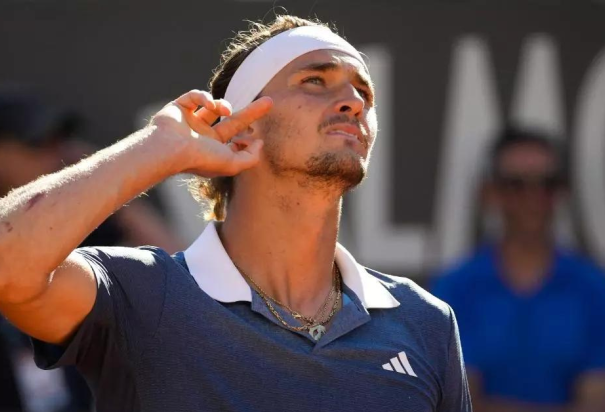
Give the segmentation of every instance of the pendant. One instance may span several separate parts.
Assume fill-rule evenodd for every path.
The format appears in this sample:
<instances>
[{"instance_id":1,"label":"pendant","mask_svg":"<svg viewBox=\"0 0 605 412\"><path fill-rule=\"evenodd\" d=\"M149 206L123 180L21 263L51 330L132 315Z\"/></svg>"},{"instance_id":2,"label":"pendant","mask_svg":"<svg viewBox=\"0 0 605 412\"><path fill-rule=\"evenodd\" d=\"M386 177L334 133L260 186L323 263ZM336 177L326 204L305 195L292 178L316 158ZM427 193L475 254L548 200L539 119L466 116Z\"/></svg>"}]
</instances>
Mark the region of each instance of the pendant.
<instances>
[{"instance_id":1,"label":"pendant","mask_svg":"<svg viewBox=\"0 0 605 412\"><path fill-rule=\"evenodd\" d=\"M319 324L309 329L309 333L314 340L317 341L325 334L326 330L326 329L323 325Z\"/></svg>"}]
</instances>

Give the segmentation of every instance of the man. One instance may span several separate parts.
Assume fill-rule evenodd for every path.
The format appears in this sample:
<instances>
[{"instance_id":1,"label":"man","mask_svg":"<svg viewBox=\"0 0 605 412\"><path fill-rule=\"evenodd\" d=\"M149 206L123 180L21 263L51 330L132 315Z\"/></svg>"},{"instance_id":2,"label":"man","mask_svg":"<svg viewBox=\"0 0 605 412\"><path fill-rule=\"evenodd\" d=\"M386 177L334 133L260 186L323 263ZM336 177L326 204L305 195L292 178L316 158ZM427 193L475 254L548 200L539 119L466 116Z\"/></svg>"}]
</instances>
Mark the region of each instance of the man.
<instances>
[{"instance_id":1,"label":"man","mask_svg":"<svg viewBox=\"0 0 605 412\"><path fill-rule=\"evenodd\" d=\"M241 33L227 50L211 84L212 94L193 90L164 107L145 128L73 167L16 190L1 202L0 247L0 306L12 322L35 338L36 359L43 368L75 363L95 392L98 411L177 411L218 410L241 411L470 411L469 397L455 319L449 307L408 281L363 268L336 242L342 194L362 181L377 128L373 91L365 63L356 49L325 26L290 16L281 16L269 26L255 25L250 33ZM172 257L159 248L88 248L72 251L83 236L124 203L168 176L185 171L204 177L236 176L206 181L200 190L211 197L216 218L187 250Z\"/></svg>"},{"instance_id":2,"label":"man","mask_svg":"<svg viewBox=\"0 0 605 412\"><path fill-rule=\"evenodd\" d=\"M588 260L556 245L552 232L555 207L565 190L565 177L562 153L548 136L526 130L509 128L503 132L495 142L491 157L490 177L485 186L485 197L489 206L499 211L502 222L502 236L495 242L481 246L475 254L439 277L433 290L436 295L452 305L459 319L475 409L479 411L572 411L605 411L605 274Z\"/></svg>"}]
</instances>

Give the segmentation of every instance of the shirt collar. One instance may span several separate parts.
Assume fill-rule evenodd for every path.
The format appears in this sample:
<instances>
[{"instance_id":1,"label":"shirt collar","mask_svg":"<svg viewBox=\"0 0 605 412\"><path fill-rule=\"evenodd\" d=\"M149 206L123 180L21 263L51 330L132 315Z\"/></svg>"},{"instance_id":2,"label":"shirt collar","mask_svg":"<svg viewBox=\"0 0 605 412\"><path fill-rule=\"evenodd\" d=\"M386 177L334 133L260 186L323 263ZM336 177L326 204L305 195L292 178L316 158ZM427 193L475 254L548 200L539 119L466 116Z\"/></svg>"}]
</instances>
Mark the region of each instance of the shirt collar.
<instances>
[{"instance_id":1,"label":"shirt collar","mask_svg":"<svg viewBox=\"0 0 605 412\"><path fill-rule=\"evenodd\" d=\"M207 294L215 300L226 303L241 301L253 301L250 287L235 266L225 250L217 232L215 222L210 222L199 237L183 252L189 270L199 287ZM343 281L358 297L366 309L393 308L400 304L380 281L365 270L343 246L337 243L335 258L341 272Z\"/></svg>"}]
</instances>

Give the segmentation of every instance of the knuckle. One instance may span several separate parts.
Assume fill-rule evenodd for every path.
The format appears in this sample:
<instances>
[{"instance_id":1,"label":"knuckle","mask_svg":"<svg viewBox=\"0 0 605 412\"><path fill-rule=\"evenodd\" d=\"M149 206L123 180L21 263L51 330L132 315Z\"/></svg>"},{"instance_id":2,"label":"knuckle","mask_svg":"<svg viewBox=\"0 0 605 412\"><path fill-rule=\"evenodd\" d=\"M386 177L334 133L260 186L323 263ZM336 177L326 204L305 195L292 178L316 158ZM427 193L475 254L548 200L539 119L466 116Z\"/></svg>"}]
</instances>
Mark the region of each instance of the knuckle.
<instances>
[{"instance_id":1,"label":"knuckle","mask_svg":"<svg viewBox=\"0 0 605 412\"><path fill-rule=\"evenodd\" d=\"M236 133L243 130L247 127L247 123L243 121L240 117L233 117L231 122L234 132L236 132Z\"/></svg>"}]
</instances>

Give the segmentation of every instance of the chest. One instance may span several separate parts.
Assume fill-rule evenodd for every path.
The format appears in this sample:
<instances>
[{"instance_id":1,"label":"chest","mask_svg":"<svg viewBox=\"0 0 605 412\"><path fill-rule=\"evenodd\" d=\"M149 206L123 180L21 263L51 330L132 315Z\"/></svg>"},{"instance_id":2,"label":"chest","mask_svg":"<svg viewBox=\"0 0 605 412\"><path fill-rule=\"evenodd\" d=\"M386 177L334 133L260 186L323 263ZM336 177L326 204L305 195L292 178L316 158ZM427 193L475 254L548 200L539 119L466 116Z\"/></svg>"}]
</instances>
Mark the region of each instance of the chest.
<instances>
[{"instance_id":1,"label":"chest","mask_svg":"<svg viewBox=\"0 0 605 412\"><path fill-rule=\"evenodd\" d=\"M152 401L156 410L168 410L170 406L165 399L180 399L184 405L200 408L202 404L205 410L246 411L286 410L291 411L384 411L403 410L413 412L436 411L441 395L437 367L417 345L405 338L405 333L384 334L382 328L371 320L323 346L277 325L262 315L251 311L247 303L226 306L211 300L202 302L183 302L167 305L165 315L156 337L141 359L141 379L147 382L139 387L152 388L162 387L164 398L152 392L141 397ZM338 327L338 316L334 321L333 327Z\"/></svg>"},{"instance_id":2,"label":"chest","mask_svg":"<svg viewBox=\"0 0 605 412\"><path fill-rule=\"evenodd\" d=\"M486 364L498 366L531 360L533 364L540 364L555 369L570 368L582 353L586 338L587 322L586 309L581 297L567 291L556 291L527 299L515 298L502 291L495 291L481 297L460 314L460 321L463 346L468 343L469 349L477 352Z\"/></svg>"}]
</instances>

